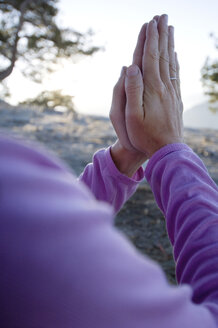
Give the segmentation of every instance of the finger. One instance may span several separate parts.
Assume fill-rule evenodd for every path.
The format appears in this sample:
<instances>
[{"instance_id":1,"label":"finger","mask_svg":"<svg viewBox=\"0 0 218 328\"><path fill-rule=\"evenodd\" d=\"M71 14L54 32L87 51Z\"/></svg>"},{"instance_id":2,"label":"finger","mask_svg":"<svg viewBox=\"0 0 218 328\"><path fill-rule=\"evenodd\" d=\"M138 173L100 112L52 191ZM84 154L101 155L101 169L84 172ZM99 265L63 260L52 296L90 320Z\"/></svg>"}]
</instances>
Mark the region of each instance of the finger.
<instances>
[{"instance_id":1,"label":"finger","mask_svg":"<svg viewBox=\"0 0 218 328\"><path fill-rule=\"evenodd\" d=\"M112 103L110 113L110 115L116 113L117 116L119 113L119 116L123 115L124 117L125 113L125 110L126 100L124 84L125 80L125 73L127 68L125 67L123 67L121 73L121 74L113 90ZM121 109L118 112L117 108Z\"/></svg>"},{"instance_id":2,"label":"finger","mask_svg":"<svg viewBox=\"0 0 218 328\"><path fill-rule=\"evenodd\" d=\"M159 15L155 15L153 18L155 21L156 19L157 25L160 17Z\"/></svg>"},{"instance_id":3,"label":"finger","mask_svg":"<svg viewBox=\"0 0 218 328\"><path fill-rule=\"evenodd\" d=\"M146 37L146 33L147 25L149 24L145 23L142 27L139 34L135 50L134 49L133 60L133 64L137 65L142 71L142 61L144 45Z\"/></svg>"},{"instance_id":4,"label":"finger","mask_svg":"<svg viewBox=\"0 0 218 328\"><path fill-rule=\"evenodd\" d=\"M128 149L132 149L131 143L130 143L126 129L125 120L125 112L126 102L125 85L124 87L125 81L125 73L127 68L123 67L120 78L119 79L114 88L113 92L112 103L110 111L110 119L111 121L118 138L120 141L122 145L123 145Z\"/></svg>"},{"instance_id":5,"label":"finger","mask_svg":"<svg viewBox=\"0 0 218 328\"><path fill-rule=\"evenodd\" d=\"M144 117L143 102L143 88L144 90L142 74L139 69L136 65L131 65L127 70L126 74L125 83L126 101L127 99L126 108L126 119L133 118L137 118L141 119Z\"/></svg>"},{"instance_id":6,"label":"finger","mask_svg":"<svg viewBox=\"0 0 218 328\"><path fill-rule=\"evenodd\" d=\"M168 29L168 44L169 62L169 72L170 78L172 78L177 77L176 72L176 63L174 47L174 28L173 26L169 26ZM175 84L174 81L176 80L171 80L172 83Z\"/></svg>"},{"instance_id":7,"label":"finger","mask_svg":"<svg viewBox=\"0 0 218 328\"><path fill-rule=\"evenodd\" d=\"M160 62L160 74L161 78L164 83L164 84L168 85L170 84L169 67L169 62L168 43L168 16L166 15L162 15L159 20L158 24L159 38L159 42Z\"/></svg>"},{"instance_id":8,"label":"finger","mask_svg":"<svg viewBox=\"0 0 218 328\"><path fill-rule=\"evenodd\" d=\"M175 90L178 97L179 97L178 83L177 78L176 59L175 53L174 48L175 50L174 37L174 28L173 26L169 26L168 29L168 44L169 62L169 72L171 84L172 84Z\"/></svg>"},{"instance_id":9,"label":"finger","mask_svg":"<svg viewBox=\"0 0 218 328\"><path fill-rule=\"evenodd\" d=\"M157 24L156 20L151 20L153 21L150 21L147 27L146 34L146 38L143 55L142 66L142 70L145 83L147 82L152 84L153 81L155 83L160 81L159 60L159 53L158 40L159 36L158 35Z\"/></svg>"},{"instance_id":10,"label":"finger","mask_svg":"<svg viewBox=\"0 0 218 328\"><path fill-rule=\"evenodd\" d=\"M177 78L176 83L177 88L179 97L181 100L181 94L180 79L180 68L179 64L178 57L177 53L175 51L175 56L176 70L176 74Z\"/></svg>"}]
</instances>

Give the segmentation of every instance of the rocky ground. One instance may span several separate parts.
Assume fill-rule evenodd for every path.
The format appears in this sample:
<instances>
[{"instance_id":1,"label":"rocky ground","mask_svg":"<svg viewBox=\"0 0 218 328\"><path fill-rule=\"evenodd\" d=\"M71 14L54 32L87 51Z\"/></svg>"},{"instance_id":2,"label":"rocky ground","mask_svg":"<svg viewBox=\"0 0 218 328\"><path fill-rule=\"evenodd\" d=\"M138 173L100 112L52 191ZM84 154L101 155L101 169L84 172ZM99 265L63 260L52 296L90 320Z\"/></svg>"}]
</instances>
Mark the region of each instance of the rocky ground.
<instances>
[{"instance_id":1,"label":"rocky ground","mask_svg":"<svg viewBox=\"0 0 218 328\"><path fill-rule=\"evenodd\" d=\"M72 167L77 176L83 171L86 164L90 162L94 152L103 147L107 147L115 141L115 136L111 125L108 119L100 117L85 116L71 113L65 114L50 112L41 112L37 109L31 109L13 107L3 102L0 102L0 130L30 140L36 141L45 146L55 153ZM165 227L165 221L155 202L149 186L145 182L139 186L137 191L118 214L115 219L115 225L124 232L137 248L144 254L159 262L163 268L170 282L175 283L175 267L172 253L172 249L168 239ZM185 140L203 160L215 182L218 183L218 130L203 130L185 129Z\"/></svg>"}]
</instances>

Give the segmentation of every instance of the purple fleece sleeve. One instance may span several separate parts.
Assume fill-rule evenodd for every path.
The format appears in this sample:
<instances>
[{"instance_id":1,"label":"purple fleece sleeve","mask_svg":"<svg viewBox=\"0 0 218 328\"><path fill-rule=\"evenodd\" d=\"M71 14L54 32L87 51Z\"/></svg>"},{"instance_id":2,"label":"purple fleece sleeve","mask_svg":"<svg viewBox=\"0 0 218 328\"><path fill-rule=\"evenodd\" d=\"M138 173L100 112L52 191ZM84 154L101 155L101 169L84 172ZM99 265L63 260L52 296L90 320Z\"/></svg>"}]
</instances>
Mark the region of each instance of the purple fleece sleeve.
<instances>
[{"instance_id":1,"label":"purple fleece sleeve","mask_svg":"<svg viewBox=\"0 0 218 328\"><path fill-rule=\"evenodd\" d=\"M216 249L212 250L217 240L213 202L217 191L208 176L203 166L195 155L188 150L174 151L156 161L152 159L147 173L150 182L159 202L170 218L177 218L182 212L185 225L186 217L190 223L190 233L185 230L184 246L177 261L181 259L184 270L180 269L186 280L190 269L189 285L185 284L177 287L168 284L161 268L155 263L138 252L122 233L118 232L113 225L113 210L107 203L97 201L88 188L77 180L63 165L45 154L9 139L0 138L0 296L0 322L2 327L13 328L34 327L51 328L146 328L194 328L215 328L216 324L211 312L215 314L217 290L215 286L217 276ZM192 232L195 234L196 217L189 214L198 212L192 201L190 210L182 211L179 199L180 187L190 181L189 187L184 189L188 196L196 194L195 187L205 195L206 202L202 199L197 206L201 208L198 215L203 225L198 229L194 239L191 238ZM175 227L170 229L173 238L179 241L179 230L184 231L180 220ZM180 166L181 176L169 174L174 168ZM197 245L203 252L196 260L194 253L198 254ZM199 302L206 292L207 301ZM214 223L212 229L207 223L207 219ZM192 301L193 290L197 303ZM183 192L181 198L185 204ZM194 263L191 267L190 259ZM204 290L203 296L200 289ZM198 170L192 170L196 166Z\"/></svg>"},{"instance_id":2,"label":"purple fleece sleeve","mask_svg":"<svg viewBox=\"0 0 218 328\"><path fill-rule=\"evenodd\" d=\"M97 200L105 201L113 206L116 213L122 206L130 197L135 191L139 183L144 177L144 172L141 166L136 173L130 178L120 173L120 172L116 167L111 157L110 148L100 150L94 155L92 163L88 164L83 172L79 178L81 182L82 181L87 185L95 196Z\"/></svg>"},{"instance_id":3,"label":"purple fleece sleeve","mask_svg":"<svg viewBox=\"0 0 218 328\"><path fill-rule=\"evenodd\" d=\"M189 284L193 292L192 299L194 303L203 305L212 311L215 317L218 327L218 188L209 175L203 163L199 158L187 145L181 144L175 144L164 147L155 154L150 161L146 169L146 177L151 186L157 202L166 217L166 221L169 238L174 248L174 256L176 263L176 271L177 279L179 284Z\"/></svg>"}]
</instances>

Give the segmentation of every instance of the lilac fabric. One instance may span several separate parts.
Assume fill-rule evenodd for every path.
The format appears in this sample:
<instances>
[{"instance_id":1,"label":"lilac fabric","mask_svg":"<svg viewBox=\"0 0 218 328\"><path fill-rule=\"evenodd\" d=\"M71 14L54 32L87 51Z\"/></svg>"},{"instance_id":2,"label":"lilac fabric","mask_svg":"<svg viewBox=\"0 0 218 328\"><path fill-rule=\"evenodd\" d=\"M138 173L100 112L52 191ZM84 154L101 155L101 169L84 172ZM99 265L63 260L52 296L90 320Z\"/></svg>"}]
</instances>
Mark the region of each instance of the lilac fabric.
<instances>
[{"instance_id":1,"label":"lilac fabric","mask_svg":"<svg viewBox=\"0 0 218 328\"><path fill-rule=\"evenodd\" d=\"M118 210L136 189L138 183L144 176L141 168L132 179L123 176L116 168L110 156L110 149L102 150L95 154L92 164L88 165L78 182L65 165L43 152L8 138L0 137L0 144L0 312L0 326L10 328L49 327L72 328L175 328L194 327L203 328L218 327L218 190L200 159L186 145L180 144L169 145L156 152L149 162L145 173L159 206L165 215L169 236L174 248L179 286L169 285L160 266L138 252L122 233L118 232L113 225L113 212Z\"/></svg>"}]
</instances>

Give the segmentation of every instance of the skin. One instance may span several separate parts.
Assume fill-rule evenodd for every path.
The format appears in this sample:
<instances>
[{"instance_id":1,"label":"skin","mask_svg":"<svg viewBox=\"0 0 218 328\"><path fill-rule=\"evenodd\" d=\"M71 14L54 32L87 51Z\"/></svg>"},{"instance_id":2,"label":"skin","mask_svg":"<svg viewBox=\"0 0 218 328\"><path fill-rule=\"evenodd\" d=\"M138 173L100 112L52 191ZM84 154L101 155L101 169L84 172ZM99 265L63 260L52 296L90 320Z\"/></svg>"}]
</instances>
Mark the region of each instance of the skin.
<instances>
[{"instance_id":1,"label":"skin","mask_svg":"<svg viewBox=\"0 0 218 328\"><path fill-rule=\"evenodd\" d=\"M174 50L174 28L168 25L168 15L156 16L148 24L144 24L140 32L133 58L133 64L129 67L123 69L121 76L114 88L110 117L118 138L117 142L111 147L111 154L117 168L124 174L130 177L134 174L144 161L152 156L157 150L170 143L179 143L183 142L183 127L182 116L183 106L181 98L179 75L179 66L176 54ZM171 80L170 77L177 77L177 80Z\"/></svg>"},{"instance_id":2,"label":"skin","mask_svg":"<svg viewBox=\"0 0 218 328\"><path fill-rule=\"evenodd\" d=\"M115 144L111 148L111 155L116 166L120 172L128 176L128 177L132 177L142 164L148 159L147 155L135 148L131 143L128 135L125 121L126 111L126 98L125 85L126 73L127 67L123 67L121 73L120 77L113 90L112 104L110 112L110 118L118 138ZM135 50L133 56L133 64L138 65L142 70L142 61L144 45L146 37L146 31L147 23L142 26L139 34Z\"/></svg>"}]
</instances>

